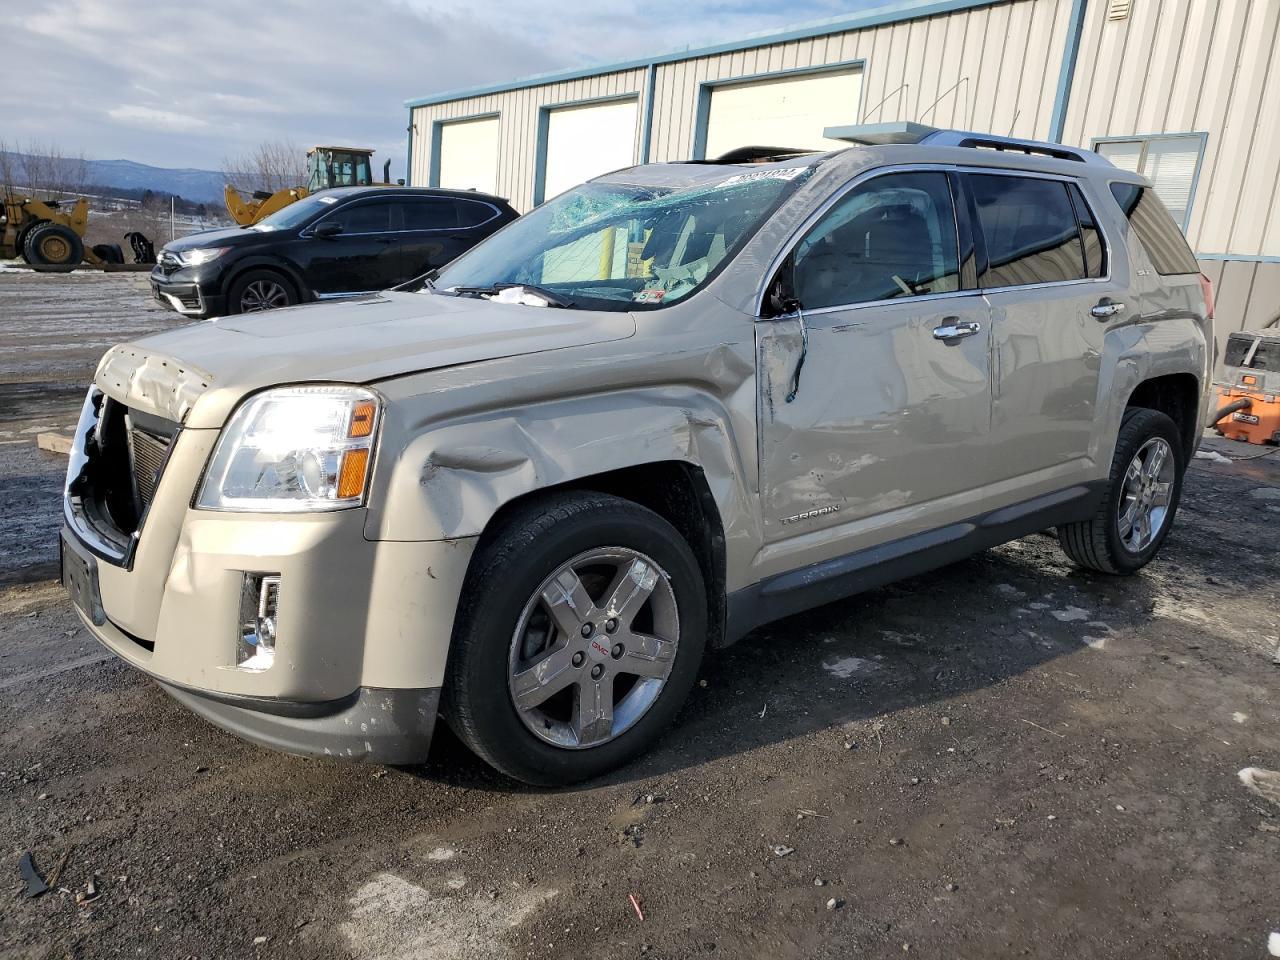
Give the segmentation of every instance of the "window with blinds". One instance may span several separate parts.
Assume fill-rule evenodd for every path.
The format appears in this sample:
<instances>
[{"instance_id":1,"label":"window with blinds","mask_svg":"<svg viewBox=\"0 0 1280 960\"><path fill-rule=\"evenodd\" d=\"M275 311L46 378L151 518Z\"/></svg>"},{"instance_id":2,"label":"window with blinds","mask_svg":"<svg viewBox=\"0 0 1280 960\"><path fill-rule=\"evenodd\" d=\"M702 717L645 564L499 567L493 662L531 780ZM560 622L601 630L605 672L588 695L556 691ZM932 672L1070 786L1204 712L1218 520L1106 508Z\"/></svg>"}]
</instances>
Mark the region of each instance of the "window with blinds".
<instances>
[{"instance_id":1,"label":"window with blinds","mask_svg":"<svg viewBox=\"0 0 1280 960\"><path fill-rule=\"evenodd\" d=\"M1198 135L1163 135L1154 137L1099 140L1094 141L1094 149L1118 168L1142 174L1152 181L1156 193L1183 230L1187 230L1193 190L1204 147L1204 138Z\"/></svg>"}]
</instances>

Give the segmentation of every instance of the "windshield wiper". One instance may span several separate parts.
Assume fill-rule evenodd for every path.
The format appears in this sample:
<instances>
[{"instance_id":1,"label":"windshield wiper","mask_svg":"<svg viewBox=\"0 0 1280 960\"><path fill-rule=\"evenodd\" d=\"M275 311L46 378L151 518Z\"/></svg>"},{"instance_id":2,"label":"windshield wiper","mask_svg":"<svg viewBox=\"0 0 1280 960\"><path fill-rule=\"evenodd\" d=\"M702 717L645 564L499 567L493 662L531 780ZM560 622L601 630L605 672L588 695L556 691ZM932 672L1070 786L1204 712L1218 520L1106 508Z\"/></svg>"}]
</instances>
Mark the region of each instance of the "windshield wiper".
<instances>
[{"instance_id":1,"label":"windshield wiper","mask_svg":"<svg viewBox=\"0 0 1280 960\"><path fill-rule=\"evenodd\" d=\"M457 286L448 288L443 292L449 292L457 295L480 296L494 296L506 289L516 288L528 291L532 294L546 301L548 306L569 309L575 309L577 305L563 296L545 288L528 283L500 282L487 287L475 286Z\"/></svg>"}]
</instances>

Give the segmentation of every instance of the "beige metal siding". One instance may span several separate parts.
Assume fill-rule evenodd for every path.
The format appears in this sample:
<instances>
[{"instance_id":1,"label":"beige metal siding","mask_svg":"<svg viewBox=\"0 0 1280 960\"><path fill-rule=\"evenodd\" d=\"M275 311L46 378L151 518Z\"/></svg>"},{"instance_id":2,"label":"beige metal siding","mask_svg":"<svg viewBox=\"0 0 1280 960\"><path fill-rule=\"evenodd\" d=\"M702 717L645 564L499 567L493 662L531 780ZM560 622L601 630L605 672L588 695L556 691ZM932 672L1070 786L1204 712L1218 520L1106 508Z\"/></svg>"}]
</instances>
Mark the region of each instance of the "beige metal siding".
<instances>
[{"instance_id":1,"label":"beige metal siding","mask_svg":"<svg viewBox=\"0 0 1280 960\"><path fill-rule=\"evenodd\" d=\"M650 160L654 161L687 160L694 152L700 89L704 83L864 60L862 103L850 103L844 122L908 120L1036 138L1048 137L1059 61L1066 37L1072 0L1018 0L1003 4L813 38L788 41L661 64L656 67ZM533 203L539 106L631 93L640 96L638 127L643 128L645 67L454 101L413 109L412 183L428 183L433 120L498 111L502 128L498 190L523 211ZM643 155L638 141L636 161Z\"/></svg>"},{"instance_id":2,"label":"beige metal siding","mask_svg":"<svg viewBox=\"0 0 1280 960\"><path fill-rule=\"evenodd\" d=\"M1280 204L1276 201L1280 159L1280 0L1148 0L1135 3L1127 20L1107 21L1105 4L1088 5L1064 141L1088 146L1095 137L1141 134L1205 132L1208 136L1187 235L1196 252L1242 256L1280 256ZM1229 279L1234 289L1237 283L1232 270Z\"/></svg>"},{"instance_id":3,"label":"beige metal siding","mask_svg":"<svg viewBox=\"0 0 1280 960\"><path fill-rule=\"evenodd\" d=\"M429 181L434 121L497 112L500 120L500 156L497 191L522 212L531 209L533 204L540 107L624 95L638 96L642 107L637 112L636 150L633 162L640 161L640 126L642 122L646 69L640 68L459 100L429 106L417 107L412 110L413 138L411 183L425 186Z\"/></svg>"}]
</instances>

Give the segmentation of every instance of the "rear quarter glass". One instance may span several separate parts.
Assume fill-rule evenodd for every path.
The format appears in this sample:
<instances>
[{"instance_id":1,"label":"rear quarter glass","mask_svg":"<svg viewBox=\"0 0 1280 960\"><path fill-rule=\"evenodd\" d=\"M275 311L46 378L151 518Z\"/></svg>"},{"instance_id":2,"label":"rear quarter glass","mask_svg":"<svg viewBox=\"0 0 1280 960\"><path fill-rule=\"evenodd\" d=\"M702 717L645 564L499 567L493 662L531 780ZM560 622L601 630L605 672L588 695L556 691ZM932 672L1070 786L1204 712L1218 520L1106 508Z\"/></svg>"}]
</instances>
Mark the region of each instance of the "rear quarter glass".
<instances>
[{"instance_id":1,"label":"rear quarter glass","mask_svg":"<svg viewBox=\"0 0 1280 960\"><path fill-rule=\"evenodd\" d=\"M1160 275L1199 274L1200 267L1177 224L1152 189L1126 183L1112 183L1110 187L1112 194L1137 234L1155 269Z\"/></svg>"}]
</instances>

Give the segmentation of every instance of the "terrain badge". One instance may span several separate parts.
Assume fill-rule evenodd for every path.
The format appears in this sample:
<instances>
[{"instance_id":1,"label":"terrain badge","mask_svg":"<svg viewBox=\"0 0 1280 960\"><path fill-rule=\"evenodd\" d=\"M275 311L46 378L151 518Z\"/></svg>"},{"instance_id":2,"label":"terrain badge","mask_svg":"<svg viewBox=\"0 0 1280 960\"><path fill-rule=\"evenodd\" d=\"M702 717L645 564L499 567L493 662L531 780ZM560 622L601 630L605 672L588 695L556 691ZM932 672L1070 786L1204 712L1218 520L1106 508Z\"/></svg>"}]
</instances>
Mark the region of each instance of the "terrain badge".
<instances>
[{"instance_id":1,"label":"terrain badge","mask_svg":"<svg viewBox=\"0 0 1280 960\"><path fill-rule=\"evenodd\" d=\"M839 505L833 504L811 510L795 515L781 519L781 524L790 524L834 513L840 509Z\"/></svg>"}]
</instances>

